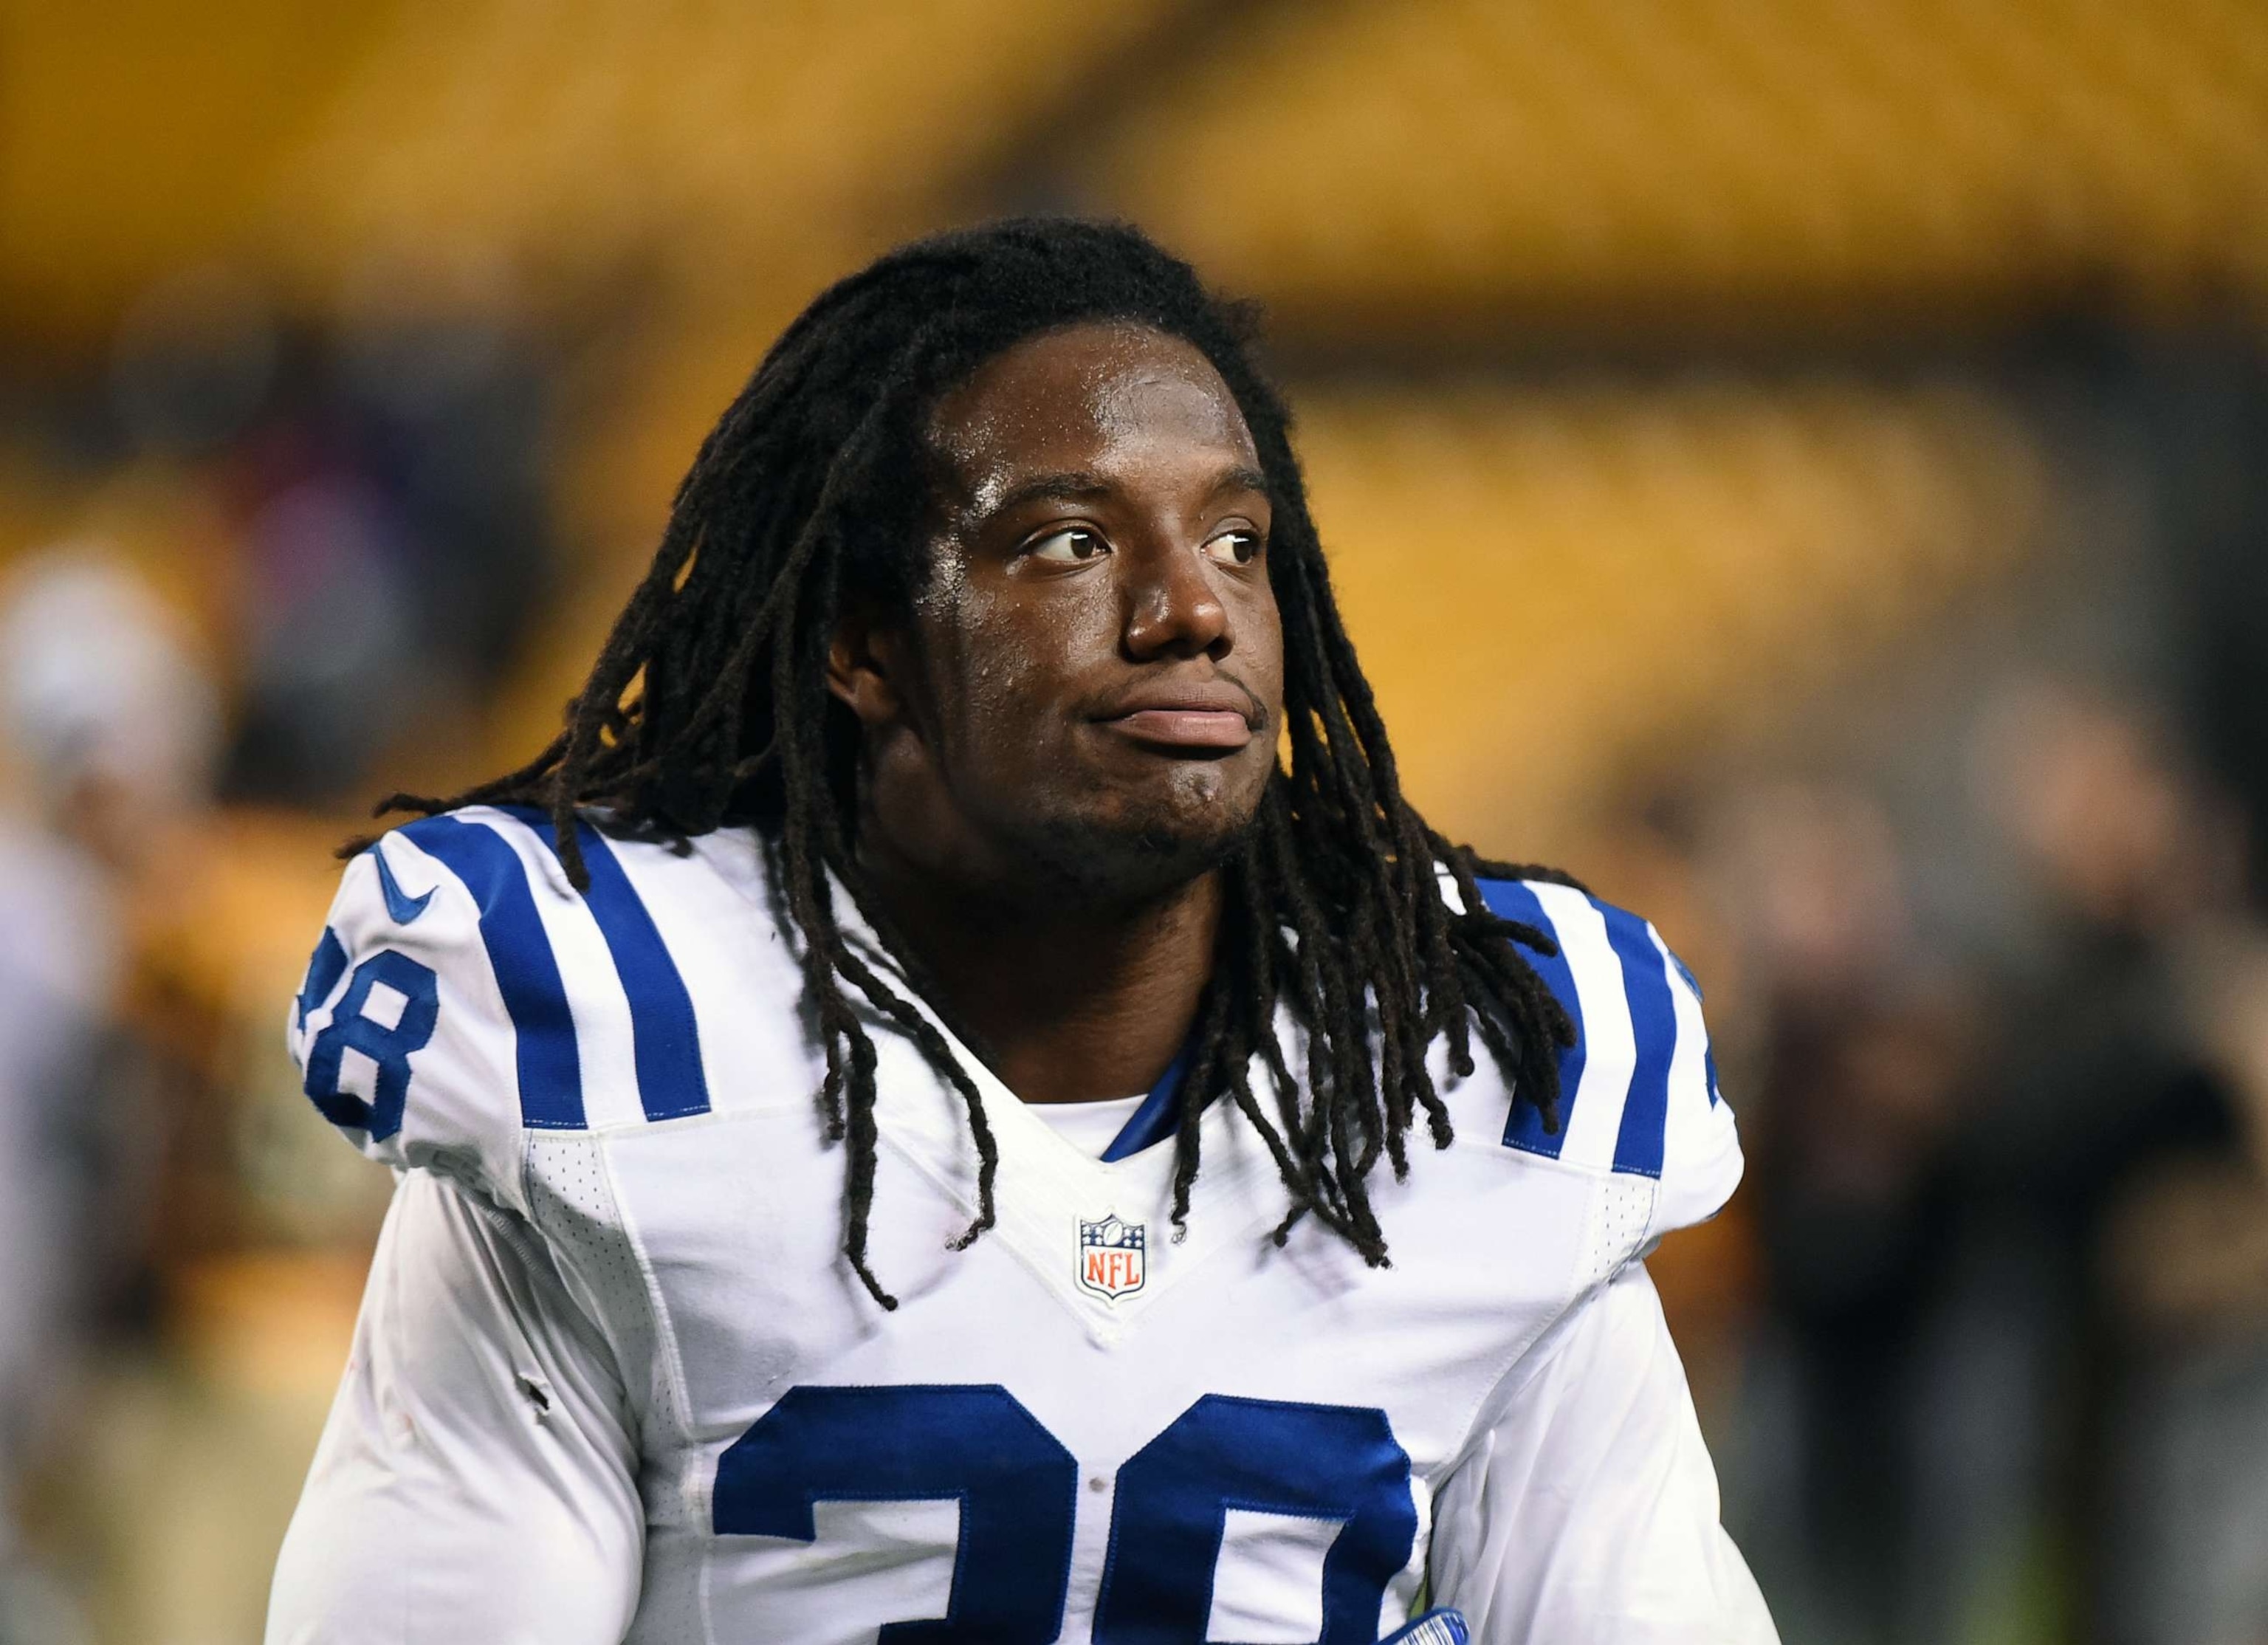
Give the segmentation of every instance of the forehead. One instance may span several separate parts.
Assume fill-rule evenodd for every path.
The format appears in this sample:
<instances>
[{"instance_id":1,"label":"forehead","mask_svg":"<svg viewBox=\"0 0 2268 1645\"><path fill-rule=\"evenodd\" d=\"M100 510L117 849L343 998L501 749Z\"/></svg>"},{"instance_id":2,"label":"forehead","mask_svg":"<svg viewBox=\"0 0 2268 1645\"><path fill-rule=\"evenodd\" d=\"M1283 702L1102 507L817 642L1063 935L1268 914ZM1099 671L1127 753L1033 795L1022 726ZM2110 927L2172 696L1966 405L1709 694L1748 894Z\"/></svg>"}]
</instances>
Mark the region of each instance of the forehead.
<instances>
[{"instance_id":1,"label":"forehead","mask_svg":"<svg viewBox=\"0 0 2268 1645\"><path fill-rule=\"evenodd\" d=\"M1205 460L1251 468L1258 463L1253 439L1234 397L1209 360L1193 344L1145 326L1115 322L1080 324L1023 340L983 364L964 382L941 398L930 421L929 440L970 500L982 505L987 493L1042 472L1130 470L1160 459Z\"/></svg>"}]
</instances>

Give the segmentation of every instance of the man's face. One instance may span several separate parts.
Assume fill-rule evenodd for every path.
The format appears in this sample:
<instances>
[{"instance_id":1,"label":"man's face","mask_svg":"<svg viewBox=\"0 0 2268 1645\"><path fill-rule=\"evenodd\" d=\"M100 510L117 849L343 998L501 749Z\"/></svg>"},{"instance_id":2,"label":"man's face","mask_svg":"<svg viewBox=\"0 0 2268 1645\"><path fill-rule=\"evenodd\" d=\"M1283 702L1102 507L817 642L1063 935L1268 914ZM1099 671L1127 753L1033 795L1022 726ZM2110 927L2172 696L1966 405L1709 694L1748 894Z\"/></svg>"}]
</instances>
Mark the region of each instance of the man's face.
<instances>
[{"instance_id":1,"label":"man's face","mask_svg":"<svg viewBox=\"0 0 2268 1645\"><path fill-rule=\"evenodd\" d=\"M1028 885L1038 895L1148 896L1214 867L1252 820L1273 765L1282 710L1282 633L1265 561L1271 513L1252 438L1228 388L1200 351L1176 338L1130 324L1086 324L1030 338L993 358L939 403L927 432L938 485L924 544L928 572L909 627L845 625L832 654L831 682L864 722L875 843L911 864L975 883Z\"/></svg>"}]
</instances>

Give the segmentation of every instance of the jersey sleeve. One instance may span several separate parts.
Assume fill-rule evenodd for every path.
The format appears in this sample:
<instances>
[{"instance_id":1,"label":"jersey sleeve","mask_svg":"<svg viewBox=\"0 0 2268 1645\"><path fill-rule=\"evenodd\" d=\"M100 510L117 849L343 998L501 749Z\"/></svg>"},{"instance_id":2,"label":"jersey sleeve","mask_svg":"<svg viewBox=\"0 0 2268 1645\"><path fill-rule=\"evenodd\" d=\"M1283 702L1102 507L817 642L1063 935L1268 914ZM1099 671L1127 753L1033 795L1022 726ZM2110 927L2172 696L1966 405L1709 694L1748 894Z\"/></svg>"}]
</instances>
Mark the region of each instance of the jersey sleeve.
<instances>
[{"instance_id":1,"label":"jersey sleeve","mask_svg":"<svg viewBox=\"0 0 2268 1645\"><path fill-rule=\"evenodd\" d=\"M1436 1494L1431 1559L1432 1603L1462 1611L1478 1645L1777 1645L1776 1628L1741 1555L1719 1524L1718 1488L1685 1381L1649 1276L1634 1263L1576 1309L1525 1361L1520 1383L1498 1393L1465 1454Z\"/></svg>"},{"instance_id":2,"label":"jersey sleeve","mask_svg":"<svg viewBox=\"0 0 2268 1645\"><path fill-rule=\"evenodd\" d=\"M440 815L389 834L350 861L299 992L290 1007L286 1035L310 1101L361 1151L393 1166L425 1168L465 1182L500 1205L520 1209L518 1166L526 1126L544 1124L549 1108L580 1101L574 1029L558 970L532 896L528 867L503 833L482 823Z\"/></svg>"},{"instance_id":3,"label":"jersey sleeve","mask_svg":"<svg viewBox=\"0 0 2268 1645\"><path fill-rule=\"evenodd\" d=\"M644 1527L626 1402L612 1358L539 1249L513 1219L439 1177L412 1170L400 1182L375 1258L348 1368L278 1560L266 1636L271 1645L613 1645L628 1627L638 1598Z\"/></svg>"},{"instance_id":4,"label":"jersey sleeve","mask_svg":"<svg viewBox=\"0 0 2268 1645\"><path fill-rule=\"evenodd\" d=\"M1733 1111L1721 1093L1697 981L1649 924L1646 931L1663 959L1673 1016L1673 1044L1668 1065L1664 1106L1661 1169L1647 1243L1672 1230L1709 1220L1726 1206L1742 1177L1744 1163Z\"/></svg>"},{"instance_id":5,"label":"jersey sleeve","mask_svg":"<svg viewBox=\"0 0 2268 1645\"><path fill-rule=\"evenodd\" d=\"M1618 1246L1620 1260L1639 1254L1664 1233L1712 1217L1728 1199L1742 1176L1742 1160L1733 1115L1719 1091L1697 984L1647 920L1570 886L1546 882L1482 881L1479 887L1491 911L1549 940L1549 949L1524 941L1520 948L1575 1024L1576 1042L1560 1056L1559 1126L1547 1131L1534 1103L1514 1103L1503 1143L1600 1177L1616 1188L1613 1199L1643 1201L1639 1214L1614 1220L1634 1235Z\"/></svg>"}]
</instances>

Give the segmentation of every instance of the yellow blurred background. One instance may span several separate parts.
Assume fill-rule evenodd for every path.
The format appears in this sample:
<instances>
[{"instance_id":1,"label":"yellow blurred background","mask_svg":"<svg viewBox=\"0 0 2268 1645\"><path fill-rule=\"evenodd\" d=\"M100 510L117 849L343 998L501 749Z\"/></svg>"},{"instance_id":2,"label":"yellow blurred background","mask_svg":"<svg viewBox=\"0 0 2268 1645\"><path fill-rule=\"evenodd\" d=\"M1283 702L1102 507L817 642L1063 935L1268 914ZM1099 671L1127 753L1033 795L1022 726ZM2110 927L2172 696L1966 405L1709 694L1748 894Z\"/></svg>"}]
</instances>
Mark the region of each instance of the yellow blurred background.
<instances>
[{"instance_id":1,"label":"yellow blurred background","mask_svg":"<svg viewBox=\"0 0 2268 1645\"><path fill-rule=\"evenodd\" d=\"M1262 299L1344 603L1419 806L1491 853L1558 862L1654 917L1703 979L1754 1164L1734 1210L1654 1258L1725 1476L1728 1513L1791 1641L2268 1641L2268 960L2257 916L2268 791L2268 8L2238 0L951 0L738 5L512 0L0 2L0 1641L211 1645L258 1638L268 1572L337 1374L387 1178L338 1144L297 1093L276 1032L336 874L328 851L389 788L447 793L540 747L655 542L674 480L774 333L824 284L911 233L1020 210L1130 217L1230 291Z\"/></svg>"}]
</instances>

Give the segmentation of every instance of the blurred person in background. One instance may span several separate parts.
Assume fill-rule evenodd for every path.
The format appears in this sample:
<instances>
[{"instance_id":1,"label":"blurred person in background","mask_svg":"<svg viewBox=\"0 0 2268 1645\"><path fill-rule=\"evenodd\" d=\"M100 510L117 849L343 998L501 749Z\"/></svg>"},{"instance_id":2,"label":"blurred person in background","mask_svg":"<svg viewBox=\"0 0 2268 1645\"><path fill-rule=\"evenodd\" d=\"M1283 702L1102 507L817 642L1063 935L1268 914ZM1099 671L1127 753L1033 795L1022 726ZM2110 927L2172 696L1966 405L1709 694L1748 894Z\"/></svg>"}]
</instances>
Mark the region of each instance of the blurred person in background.
<instances>
[{"instance_id":1,"label":"blurred person in background","mask_svg":"<svg viewBox=\"0 0 2268 1645\"><path fill-rule=\"evenodd\" d=\"M1901 837L1867 783L1781 780L1740 788L1721 806L1702 853L1722 886L1760 1007L1754 1186L1769 1297L1748 1394L1749 1539L1793 1637L1828 1642L2061 1636L2117 1645L2241 1645L2268 1633L2268 1241L2261 1143L2268 1079L2268 949L2242 897L2246 818L2183 757L2176 737L2134 708L2066 684L2024 678L1986 685L1967 753L1978 816L1999 838L2024 939L1999 948L1922 926Z\"/></svg>"},{"instance_id":2,"label":"blurred person in background","mask_svg":"<svg viewBox=\"0 0 2268 1645\"><path fill-rule=\"evenodd\" d=\"M1763 1023L1757 1061L1756 1213L1770 1291L1771 1328L1757 1354L1771 1411L1758 1564L1771 1571L1791 1637L1825 1641L1885 1639L1917 1584L1917 1416L1911 1397L1922 1323L1947 1235L1947 1144L1975 1030L1958 992L1928 965L1916 937L1900 847L1879 803L1855 786L1781 780L1738 792L1712 824L1706 852L1726 882Z\"/></svg>"},{"instance_id":3,"label":"blurred person in background","mask_svg":"<svg viewBox=\"0 0 2268 1645\"><path fill-rule=\"evenodd\" d=\"M2075 1567L2082 1636L2117 1645L2244 1645L2268 1637L2268 1191L2260 1164L2268 987L2261 929L2243 911L2248 819L2194 767L2172 729L2135 708L2053 682L2021 682L1991 703L1975 748L1979 795L2031 874L2053 940L2049 963L2030 976L2002 979L1999 1042L1982 1104L1962 1151L1967 1240L2001 1281L1967 1300L1977 1317L2025 1322L2039 1339L2020 1357L2036 1371L2032 1405L2048 1526ZM2027 1413L2007 1408L2003 1420L2020 1433Z\"/></svg>"},{"instance_id":4,"label":"blurred person in background","mask_svg":"<svg viewBox=\"0 0 2268 1645\"><path fill-rule=\"evenodd\" d=\"M0 904L9 911L6 941L0 944L0 1641L75 1636L60 1592L34 1572L19 1526L21 1490L69 1408L78 1357L107 1287L134 1265L144 1218L148 1151L136 1147L130 1093L118 1021L122 977L129 963L129 904L161 863L177 825L204 802L218 723L212 689L158 601L127 566L93 547L71 544L31 558L0 594L0 707L22 806L0 818Z\"/></svg>"},{"instance_id":5,"label":"blurred person in background","mask_svg":"<svg viewBox=\"0 0 2268 1645\"><path fill-rule=\"evenodd\" d=\"M468 703L497 684L548 592L552 548L541 486L549 393L541 359L506 321L431 314L376 269L346 317L320 328L285 315L261 278L225 262L195 262L153 280L122 321L111 350L110 418L128 465L182 478L224 523L225 543L210 555L234 582L220 604L238 651L229 734L217 779L229 800L316 807L350 793L397 738L464 719Z\"/></svg>"}]
</instances>

